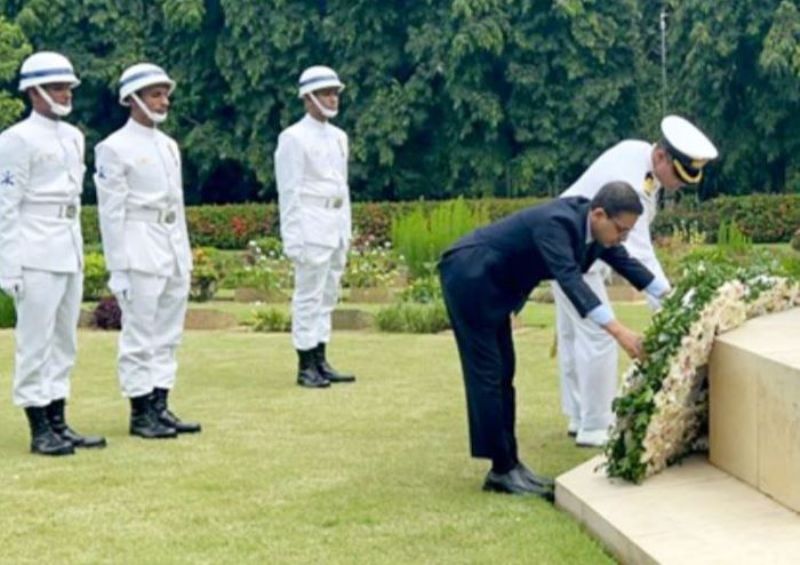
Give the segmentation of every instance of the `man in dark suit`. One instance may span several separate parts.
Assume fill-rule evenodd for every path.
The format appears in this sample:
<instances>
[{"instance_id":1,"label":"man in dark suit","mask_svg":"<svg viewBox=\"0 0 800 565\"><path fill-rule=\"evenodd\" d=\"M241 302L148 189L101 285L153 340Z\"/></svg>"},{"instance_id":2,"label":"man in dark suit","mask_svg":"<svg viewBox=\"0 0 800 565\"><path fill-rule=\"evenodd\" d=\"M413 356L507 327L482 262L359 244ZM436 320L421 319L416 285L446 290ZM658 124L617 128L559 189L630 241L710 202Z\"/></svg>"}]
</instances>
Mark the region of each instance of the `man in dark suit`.
<instances>
[{"instance_id":1,"label":"man in dark suit","mask_svg":"<svg viewBox=\"0 0 800 565\"><path fill-rule=\"evenodd\" d=\"M637 288L659 298L667 289L641 263L630 257L621 244L644 209L632 186L624 182L612 182L604 186L591 201L583 197L563 198L518 212L493 224L476 230L463 237L444 253L439 266L444 297L460 354L466 390L472 456L491 459L492 467L485 480L484 489L522 495L537 495L552 500L553 481L533 473L518 459L515 432L515 392L513 386L515 363L510 316L521 309L533 289L543 280L556 280L578 312L599 324L634 358L642 356L641 337L614 319L611 310L601 302L581 277L596 259L602 259Z\"/></svg>"}]
</instances>

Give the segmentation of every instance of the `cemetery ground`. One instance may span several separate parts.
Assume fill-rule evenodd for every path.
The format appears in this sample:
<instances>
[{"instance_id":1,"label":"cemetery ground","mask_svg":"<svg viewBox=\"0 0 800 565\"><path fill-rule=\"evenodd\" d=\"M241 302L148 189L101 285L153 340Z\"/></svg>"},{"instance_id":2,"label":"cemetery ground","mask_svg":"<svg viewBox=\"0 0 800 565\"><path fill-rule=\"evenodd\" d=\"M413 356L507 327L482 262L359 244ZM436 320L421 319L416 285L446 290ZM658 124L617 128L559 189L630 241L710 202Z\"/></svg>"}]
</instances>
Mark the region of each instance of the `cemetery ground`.
<instances>
[{"instance_id":1,"label":"cemetery ground","mask_svg":"<svg viewBox=\"0 0 800 565\"><path fill-rule=\"evenodd\" d=\"M308 391L293 384L296 359L287 333L257 333L239 329L226 331L187 331L181 351L179 376L172 403L180 417L202 421L203 433L174 440L147 441L127 435L129 404L120 396L115 372L116 332L81 330L68 417L79 432L106 434L109 444L106 450L77 452L76 456L52 459L28 454L29 435L23 412L10 404L13 339L11 330L0 330L0 385L7 396L0 417L0 562L273 563L609 563L614 561L574 520L544 501L483 493L480 487L488 465L468 456L464 393L455 345L450 333L431 335L386 334L373 331L336 331L329 355L336 366L358 373L358 383ZM523 314L524 327L516 331L518 424L521 457L539 472L555 476L596 455L598 450L576 448L566 433L566 419L560 414L556 361L550 357L554 318L553 305L529 304ZM642 330L650 314L642 304L619 304L616 309L622 321Z\"/></svg>"}]
</instances>

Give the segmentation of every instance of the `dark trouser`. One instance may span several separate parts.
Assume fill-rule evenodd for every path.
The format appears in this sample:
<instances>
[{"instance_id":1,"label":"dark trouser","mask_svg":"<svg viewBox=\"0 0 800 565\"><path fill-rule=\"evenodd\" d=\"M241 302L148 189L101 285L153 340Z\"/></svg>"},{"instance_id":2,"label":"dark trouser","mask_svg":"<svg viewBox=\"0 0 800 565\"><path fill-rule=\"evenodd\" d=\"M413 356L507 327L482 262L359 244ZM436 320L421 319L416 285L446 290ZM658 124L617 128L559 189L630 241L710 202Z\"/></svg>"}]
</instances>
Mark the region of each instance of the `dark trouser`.
<instances>
[{"instance_id":1,"label":"dark trouser","mask_svg":"<svg viewBox=\"0 0 800 565\"><path fill-rule=\"evenodd\" d=\"M445 301L454 332L460 356L466 391L470 437L471 453L474 457L491 459L496 472L507 472L518 463L515 430L515 391L513 385L515 362L510 316L504 317L499 321L480 320L474 313L481 308L476 302L476 295L461 287L443 270L441 278Z\"/></svg>"}]
</instances>

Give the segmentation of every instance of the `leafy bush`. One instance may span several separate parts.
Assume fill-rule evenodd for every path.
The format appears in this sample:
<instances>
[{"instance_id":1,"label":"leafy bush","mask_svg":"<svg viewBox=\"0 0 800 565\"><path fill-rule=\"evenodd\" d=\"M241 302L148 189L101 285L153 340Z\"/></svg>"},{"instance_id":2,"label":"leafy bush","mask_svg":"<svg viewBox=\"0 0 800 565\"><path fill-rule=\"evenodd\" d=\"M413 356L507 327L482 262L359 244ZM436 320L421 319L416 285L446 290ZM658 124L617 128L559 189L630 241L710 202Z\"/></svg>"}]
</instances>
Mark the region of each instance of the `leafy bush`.
<instances>
[{"instance_id":1,"label":"leafy bush","mask_svg":"<svg viewBox=\"0 0 800 565\"><path fill-rule=\"evenodd\" d=\"M791 194L781 195L769 195L760 194L736 197L724 196L696 204L681 205L673 209L661 211L657 216L653 228L654 233L661 236L668 236L675 227L687 223L694 224L713 241L721 225L725 222L736 222L742 232L756 243L769 243L788 242L800 224L800 195Z\"/></svg>"},{"instance_id":2,"label":"leafy bush","mask_svg":"<svg viewBox=\"0 0 800 565\"><path fill-rule=\"evenodd\" d=\"M121 329L121 321L122 313L115 296L112 295L101 298L93 313L93 325L98 328L106 330L117 330Z\"/></svg>"},{"instance_id":3,"label":"leafy bush","mask_svg":"<svg viewBox=\"0 0 800 565\"><path fill-rule=\"evenodd\" d=\"M800 252L800 229L797 229L793 235L791 239L790 244L793 250Z\"/></svg>"},{"instance_id":4,"label":"leafy bush","mask_svg":"<svg viewBox=\"0 0 800 565\"><path fill-rule=\"evenodd\" d=\"M795 253L787 249L770 249L755 246L749 238L741 232L735 222L722 224L716 237L718 241L716 245L697 248L683 256L679 262L681 275L676 280L683 277L686 272L691 272L697 264L703 263L718 269L726 269L730 270L745 269L751 272L758 272L800 280L800 260Z\"/></svg>"},{"instance_id":5,"label":"leafy bush","mask_svg":"<svg viewBox=\"0 0 800 565\"><path fill-rule=\"evenodd\" d=\"M427 275L413 279L406 289L402 292L400 298L402 302L411 302L421 304L426 304L443 300L441 285L437 273L433 272Z\"/></svg>"},{"instance_id":6,"label":"leafy bush","mask_svg":"<svg viewBox=\"0 0 800 565\"><path fill-rule=\"evenodd\" d=\"M293 273L290 261L280 253L273 249L269 251L270 255L265 254L257 242L254 240L249 242L245 257L245 266L226 274L225 281L225 287L230 288L246 287L268 292L280 291L291 288L293 283Z\"/></svg>"},{"instance_id":7,"label":"leafy bush","mask_svg":"<svg viewBox=\"0 0 800 565\"><path fill-rule=\"evenodd\" d=\"M247 253L247 257L251 264L255 263L259 256L263 255L271 259L276 259L280 258L283 252L282 241L279 237L268 236L248 242Z\"/></svg>"},{"instance_id":8,"label":"leafy bush","mask_svg":"<svg viewBox=\"0 0 800 565\"><path fill-rule=\"evenodd\" d=\"M16 324L16 313L13 298L0 291L0 328L14 328Z\"/></svg>"},{"instance_id":9,"label":"leafy bush","mask_svg":"<svg viewBox=\"0 0 800 565\"><path fill-rule=\"evenodd\" d=\"M103 254L96 252L88 252L84 254L84 268L83 299L86 301L92 301L97 300L101 297L108 294L107 283L108 277Z\"/></svg>"},{"instance_id":10,"label":"leafy bush","mask_svg":"<svg viewBox=\"0 0 800 565\"><path fill-rule=\"evenodd\" d=\"M190 291L190 299L199 302L204 302L212 299L216 293L219 277L214 258L219 253L215 248L196 248L192 250L193 260L193 267Z\"/></svg>"},{"instance_id":11,"label":"leafy bush","mask_svg":"<svg viewBox=\"0 0 800 565\"><path fill-rule=\"evenodd\" d=\"M469 207L463 199L459 199L440 203L431 210L424 209L421 204L409 215L396 219L392 228L392 240L395 248L404 258L413 277L422 276L431 271L431 265L437 262L442 252L460 237L475 228L489 222L488 214L482 206Z\"/></svg>"},{"instance_id":12,"label":"leafy bush","mask_svg":"<svg viewBox=\"0 0 800 565\"><path fill-rule=\"evenodd\" d=\"M436 333L450 328L450 324L443 301L436 301L426 304L419 304L407 302L402 302L380 309L376 315L376 324L380 331L396 333Z\"/></svg>"},{"instance_id":13,"label":"leafy bush","mask_svg":"<svg viewBox=\"0 0 800 565\"><path fill-rule=\"evenodd\" d=\"M362 288L385 287L390 286L392 281L399 266L396 256L392 251L388 242L385 246L371 247L366 241L361 249L355 248L350 251L346 267L342 279L342 285L346 288Z\"/></svg>"},{"instance_id":14,"label":"leafy bush","mask_svg":"<svg viewBox=\"0 0 800 565\"><path fill-rule=\"evenodd\" d=\"M701 231L697 225L686 222L673 226L671 235L658 237L655 246L656 255L669 280L673 280L680 276L683 266L683 259L690 253L702 247L706 243L707 237L705 233Z\"/></svg>"},{"instance_id":15,"label":"leafy bush","mask_svg":"<svg viewBox=\"0 0 800 565\"><path fill-rule=\"evenodd\" d=\"M254 322L252 327L254 331L261 332L287 332L291 330L291 317L284 310L272 307L256 310L254 313Z\"/></svg>"}]
</instances>

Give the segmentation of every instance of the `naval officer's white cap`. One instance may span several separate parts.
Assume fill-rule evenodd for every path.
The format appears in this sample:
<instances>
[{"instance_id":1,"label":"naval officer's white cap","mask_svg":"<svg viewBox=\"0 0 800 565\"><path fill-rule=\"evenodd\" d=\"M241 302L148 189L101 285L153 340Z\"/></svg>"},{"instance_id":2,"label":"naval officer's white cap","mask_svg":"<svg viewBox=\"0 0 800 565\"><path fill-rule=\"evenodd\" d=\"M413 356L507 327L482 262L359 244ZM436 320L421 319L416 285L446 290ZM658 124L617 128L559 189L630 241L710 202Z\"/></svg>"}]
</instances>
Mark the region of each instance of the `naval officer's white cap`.
<instances>
[{"instance_id":1,"label":"naval officer's white cap","mask_svg":"<svg viewBox=\"0 0 800 565\"><path fill-rule=\"evenodd\" d=\"M718 150L710 140L700 129L684 118L676 115L668 115L661 121L662 144L671 156L673 160L673 166L677 175L688 184L698 184L703 177L703 167L710 161L718 157Z\"/></svg>"}]
</instances>

